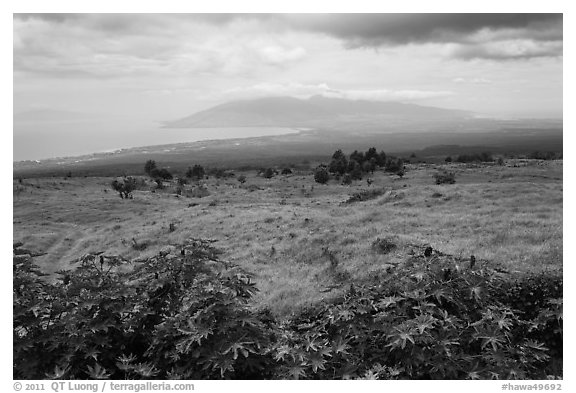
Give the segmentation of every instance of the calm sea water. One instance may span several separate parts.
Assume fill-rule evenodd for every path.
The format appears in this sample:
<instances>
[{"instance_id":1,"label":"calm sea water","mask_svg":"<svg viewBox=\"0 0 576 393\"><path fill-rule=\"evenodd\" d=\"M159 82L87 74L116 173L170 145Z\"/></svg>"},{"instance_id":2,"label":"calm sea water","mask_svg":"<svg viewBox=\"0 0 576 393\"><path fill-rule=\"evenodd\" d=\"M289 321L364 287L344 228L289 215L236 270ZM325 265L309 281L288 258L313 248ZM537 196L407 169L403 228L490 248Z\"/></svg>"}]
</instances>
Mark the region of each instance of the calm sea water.
<instances>
[{"instance_id":1,"label":"calm sea water","mask_svg":"<svg viewBox=\"0 0 576 393\"><path fill-rule=\"evenodd\" d=\"M267 136L296 133L296 129L276 127L205 128L179 129L161 128L161 125L149 122L137 123L133 122L105 121L77 121L75 122L44 123L24 122L14 123L13 144L13 161L32 160L39 160L56 157L75 156L115 150L125 148L186 142Z\"/></svg>"}]
</instances>

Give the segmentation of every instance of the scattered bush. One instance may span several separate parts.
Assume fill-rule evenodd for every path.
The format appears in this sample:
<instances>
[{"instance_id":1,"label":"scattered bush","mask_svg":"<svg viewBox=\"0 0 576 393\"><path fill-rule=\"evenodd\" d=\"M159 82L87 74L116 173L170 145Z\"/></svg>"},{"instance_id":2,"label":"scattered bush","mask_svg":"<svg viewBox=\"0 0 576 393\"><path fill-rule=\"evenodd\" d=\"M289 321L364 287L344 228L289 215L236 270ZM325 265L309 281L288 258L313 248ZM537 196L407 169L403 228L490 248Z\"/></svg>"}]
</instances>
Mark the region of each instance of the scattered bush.
<instances>
[{"instance_id":1,"label":"scattered bush","mask_svg":"<svg viewBox=\"0 0 576 393\"><path fill-rule=\"evenodd\" d=\"M434 177L436 181L436 184L454 184L455 182L455 172L442 171L435 174Z\"/></svg>"},{"instance_id":2,"label":"scattered bush","mask_svg":"<svg viewBox=\"0 0 576 393\"><path fill-rule=\"evenodd\" d=\"M382 238L378 238L373 242L372 247L372 249L376 252L380 254L386 254L390 252L396 248L397 247L395 243L394 243L390 240L385 238L381 239Z\"/></svg>"},{"instance_id":3,"label":"scattered bush","mask_svg":"<svg viewBox=\"0 0 576 393\"><path fill-rule=\"evenodd\" d=\"M165 168L157 169L159 168L155 168L150 171L150 176L154 179L170 180L173 179L173 175Z\"/></svg>"},{"instance_id":4,"label":"scattered bush","mask_svg":"<svg viewBox=\"0 0 576 393\"><path fill-rule=\"evenodd\" d=\"M282 175L290 175L294 172L289 168L284 168L281 172Z\"/></svg>"},{"instance_id":5,"label":"scattered bush","mask_svg":"<svg viewBox=\"0 0 576 393\"><path fill-rule=\"evenodd\" d=\"M132 177L126 177L119 179L115 179L111 184L112 188L117 191L122 199L133 199L132 192L136 189L137 185L136 179Z\"/></svg>"},{"instance_id":6,"label":"scattered bush","mask_svg":"<svg viewBox=\"0 0 576 393\"><path fill-rule=\"evenodd\" d=\"M466 262L453 257L413 255L411 261L363 283L355 283L339 298L309 307L285 320L277 321L268 311L256 311L249 302L256 290L250 275L233 265L222 261L210 241L192 240L178 248L141 261L128 273L122 267L127 262L118 256L87 255L80 259L78 269L60 272L61 278L55 283L45 280L30 256L13 252L13 379L19 379L360 379L553 379L562 377L563 308L561 271L511 276L485 265L469 270ZM331 258L329 268L336 273L340 264Z\"/></svg>"},{"instance_id":7,"label":"scattered bush","mask_svg":"<svg viewBox=\"0 0 576 393\"><path fill-rule=\"evenodd\" d=\"M247 179L245 175L242 174L237 177L237 181L242 184L244 184L245 183Z\"/></svg>"},{"instance_id":8,"label":"scattered bush","mask_svg":"<svg viewBox=\"0 0 576 393\"><path fill-rule=\"evenodd\" d=\"M52 285L45 282L35 265L29 260L14 264L14 379L197 379L270 377L269 334L258 315L248 308L247 303L256 290L249 275L238 268L220 261L217 252L206 241L194 241L182 247L176 255L160 255L145 260L128 273L121 273L121 258L89 255L81 259L78 270L61 273L64 277L59 283Z\"/></svg>"},{"instance_id":9,"label":"scattered bush","mask_svg":"<svg viewBox=\"0 0 576 393\"><path fill-rule=\"evenodd\" d=\"M552 362L550 346L562 337L562 299L557 291L542 299L542 306L536 307L537 318L529 318L502 299L507 278L488 268L477 271L459 269L449 259L427 262L424 257L415 257L415 264L393 270L374 284L352 286L344 297L334 302L311 307L293 318L280 337L277 347L281 348L280 376L286 378L319 379L544 379L561 375L561 358L555 358L560 364ZM554 338L549 338L546 334L548 327L553 327L556 331ZM552 278L550 285L562 287L562 283Z\"/></svg>"},{"instance_id":10,"label":"scattered bush","mask_svg":"<svg viewBox=\"0 0 576 393\"><path fill-rule=\"evenodd\" d=\"M275 170L271 168L266 168L263 173L263 177L267 179L268 179L272 178L275 174Z\"/></svg>"}]
</instances>

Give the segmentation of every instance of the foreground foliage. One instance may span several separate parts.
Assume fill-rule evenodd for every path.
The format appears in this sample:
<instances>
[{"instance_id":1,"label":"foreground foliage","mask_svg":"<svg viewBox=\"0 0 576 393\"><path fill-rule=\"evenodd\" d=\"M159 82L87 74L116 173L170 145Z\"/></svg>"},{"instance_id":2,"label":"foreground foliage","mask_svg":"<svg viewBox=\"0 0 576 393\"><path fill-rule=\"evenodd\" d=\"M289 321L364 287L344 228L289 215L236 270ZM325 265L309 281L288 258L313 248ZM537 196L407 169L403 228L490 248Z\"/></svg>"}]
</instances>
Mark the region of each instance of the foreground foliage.
<instances>
[{"instance_id":1,"label":"foreground foliage","mask_svg":"<svg viewBox=\"0 0 576 393\"><path fill-rule=\"evenodd\" d=\"M75 271L61 272L61 279L55 284L48 283L29 257L14 249L14 379L21 379L244 379L293 378L316 379L357 378L399 379L503 379L560 377L562 372L562 277L560 272L514 277L485 266L470 267L462 261L436 253L427 256L416 254L404 264L366 283L354 285L339 299L305 310L287 320L278 321L266 311L254 311L249 302L256 289L249 274L219 259L219 252L206 240L192 240L187 244L139 262L127 271L122 266L128 262L117 256L85 255Z\"/></svg>"}]
</instances>

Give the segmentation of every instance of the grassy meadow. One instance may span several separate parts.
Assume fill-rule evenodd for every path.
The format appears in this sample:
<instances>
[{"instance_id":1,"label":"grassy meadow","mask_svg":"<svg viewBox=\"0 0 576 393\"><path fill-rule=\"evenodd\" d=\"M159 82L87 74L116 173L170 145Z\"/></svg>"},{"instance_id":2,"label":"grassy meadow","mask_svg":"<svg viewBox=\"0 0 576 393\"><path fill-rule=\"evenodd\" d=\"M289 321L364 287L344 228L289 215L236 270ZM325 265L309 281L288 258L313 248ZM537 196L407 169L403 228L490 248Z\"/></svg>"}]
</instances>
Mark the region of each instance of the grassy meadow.
<instances>
[{"instance_id":1,"label":"grassy meadow","mask_svg":"<svg viewBox=\"0 0 576 393\"><path fill-rule=\"evenodd\" d=\"M315 183L311 172L298 172L266 179L253 172L236 172L236 177L202 180L206 190L202 198L190 196L199 186L193 182L186 186L182 196L175 194L175 184L153 191L155 184L149 180L133 193L134 199L122 199L110 188L112 178L80 177L64 178L60 177L14 180L13 228L15 241L21 241L27 249L47 254L34 259L48 273L70 268L73 261L84 254L98 252L133 259L150 256L190 238L216 239L215 245L224 252L222 258L237 264L254 274L259 291L255 304L269 307L276 315L286 315L308 304L336 296L355 280L372 279L409 260L411 253L428 245L443 253L465 258L474 255L479 263L497 264L511 271L543 270L562 266L562 206L563 202L562 161L508 160L504 166L489 164L408 164L404 178L379 171L370 176L374 183L368 185L365 179L346 186L333 179L324 185ZM433 176L441 167L456 173L456 184L436 185ZM364 190L380 190L375 199L343 204L351 195ZM235 178L244 173L247 180L243 185ZM379 247L386 242L395 244L390 250Z\"/></svg>"}]
</instances>

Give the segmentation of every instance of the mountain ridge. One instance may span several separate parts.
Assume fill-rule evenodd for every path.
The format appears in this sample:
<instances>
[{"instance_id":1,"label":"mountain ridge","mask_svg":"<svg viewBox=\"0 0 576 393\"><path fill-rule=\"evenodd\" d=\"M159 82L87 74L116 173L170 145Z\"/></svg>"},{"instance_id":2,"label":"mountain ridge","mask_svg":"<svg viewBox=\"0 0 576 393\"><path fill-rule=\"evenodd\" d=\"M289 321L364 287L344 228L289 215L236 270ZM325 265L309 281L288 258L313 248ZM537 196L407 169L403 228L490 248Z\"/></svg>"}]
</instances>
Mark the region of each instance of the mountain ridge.
<instances>
[{"instance_id":1,"label":"mountain ridge","mask_svg":"<svg viewBox=\"0 0 576 393\"><path fill-rule=\"evenodd\" d=\"M386 101L353 100L320 96L313 96L307 99L301 99L285 96L277 96L245 100L230 101L165 124L167 128L235 127L273 126L278 127L320 127L341 125L392 122L402 122L430 120L463 119L471 117L473 112Z\"/></svg>"}]
</instances>

